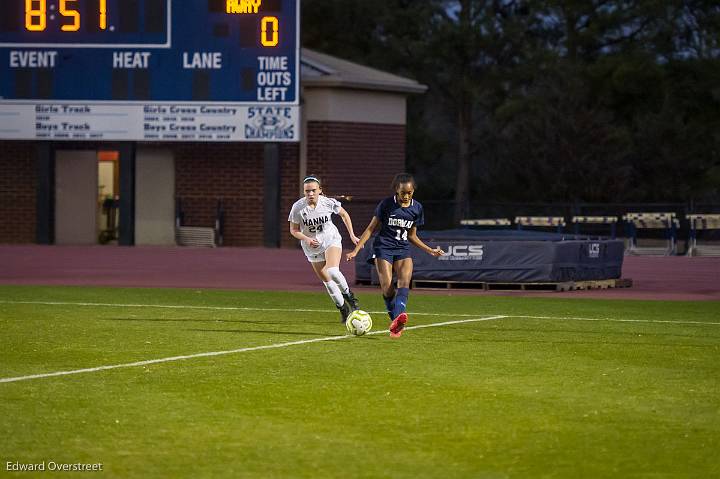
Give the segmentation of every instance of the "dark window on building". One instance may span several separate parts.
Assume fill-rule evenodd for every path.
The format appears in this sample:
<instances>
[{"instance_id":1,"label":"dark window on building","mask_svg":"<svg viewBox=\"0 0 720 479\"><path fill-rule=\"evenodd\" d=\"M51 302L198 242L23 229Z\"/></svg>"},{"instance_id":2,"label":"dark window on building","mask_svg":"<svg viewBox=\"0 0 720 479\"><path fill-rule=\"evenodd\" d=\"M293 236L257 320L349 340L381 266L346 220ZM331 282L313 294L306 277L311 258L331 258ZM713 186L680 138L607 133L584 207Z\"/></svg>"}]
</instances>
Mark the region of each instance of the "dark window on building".
<instances>
[{"instance_id":1,"label":"dark window on building","mask_svg":"<svg viewBox=\"0 0 720 479\"><path fill-rule=\"evenodd\" d=\"M119 11L119 31L122 33L137 33L139 29L139 0L124 0L118 3Z\"/></svg>"},{"instance_id":2,"label":"dark window on building","mask_svg":"<svg viewBox=\"0 0 720 479\"><path fill-rule=\"evenodd\" d=\"M13 2L4 2L2 7L3 11L0 17L0 31L5 32L14 32L18 31L20 26L23 25L22 20L22 15L20 7L23 2L15 1Z\"/></svg>"},{"instance_id":3,"label":"dark window on building","mask_svg":"<svg viewBox=\"0 0 720 479\"><path fill-rule=\"evenodd\" d=\"M127 100L129 95L129 74L127 70L121 69L115 69L112 71L111 88L111 98L114 100Z\"/></svg>"},{"instance_id":4,"label":"dark window on building","mask_svg":"<svg viewBox=\"0 0 720 479\"><path fill-rule=\"evenodd\" d=\"M37 72L37 98L44 99L48 99L53 98L53 84L54 74L52 69L38 69Z\"/></svg>"},{"instance_id":5,"label":"dark window on building","mask_svg":"<svg viewBox=\"0 0 720 479\"><path fill-rule=\"evenodd\" d=\"M166 29L166 0L145 0L145 32L152 33L163 33Z\"/></svg>"},{"instance_id":6,"label":"dark window on building","mask_svg":"<svg viewBox=\"0 0 720 479\"><path fill-rule=\"evenodd\" d=\"M151 78L150 71L146 69L136 70L133 73L133 84L134 88L133 93L134 100L149 100L151 96Z\"/></svg>"},{"instance_id":7,"label":"dark window on building","mask_svg":"<svg viewBox=\"0 0 720 479\"><path fill-rule=\"evenodd\" d=\"M208 100L210 97L210 73L205 71L194 71L193 74L192 96L193 100L197 101L202 100Z\"/></svg>"}]
</instances>

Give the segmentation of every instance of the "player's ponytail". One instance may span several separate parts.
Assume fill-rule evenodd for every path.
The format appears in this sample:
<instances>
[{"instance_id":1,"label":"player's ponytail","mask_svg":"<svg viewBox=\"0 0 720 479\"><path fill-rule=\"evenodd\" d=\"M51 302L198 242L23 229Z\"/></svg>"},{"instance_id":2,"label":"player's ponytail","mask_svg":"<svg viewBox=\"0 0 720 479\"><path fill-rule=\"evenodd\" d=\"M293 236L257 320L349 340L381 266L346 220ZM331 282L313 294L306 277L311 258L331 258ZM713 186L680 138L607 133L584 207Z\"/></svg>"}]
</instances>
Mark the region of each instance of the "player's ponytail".
<instances>
[{"instance_id":1,"label":"player's ponytail","mask_svg":"<svg viewBox=\"0 0 720 479\"><path fill-rule=\"evenodd\" d=\"M400 173L394 176L392 184L392 191L396 192L400 184L407 183L411 183L414 190L416 187L416 183L414 178L412 174L406 173Z\"/></svg>"}]
</instances>

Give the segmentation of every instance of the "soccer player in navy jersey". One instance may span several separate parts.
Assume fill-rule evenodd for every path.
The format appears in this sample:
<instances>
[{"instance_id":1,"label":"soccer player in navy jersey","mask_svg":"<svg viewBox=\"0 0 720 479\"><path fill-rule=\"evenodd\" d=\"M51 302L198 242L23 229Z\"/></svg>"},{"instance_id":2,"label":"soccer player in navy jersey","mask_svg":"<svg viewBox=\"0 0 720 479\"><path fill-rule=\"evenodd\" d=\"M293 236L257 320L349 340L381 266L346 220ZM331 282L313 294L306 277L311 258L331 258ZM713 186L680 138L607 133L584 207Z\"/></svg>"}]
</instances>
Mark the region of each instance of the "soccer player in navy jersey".
<instances>
[{"instance_id":1,"label":"soccer player in navy jersey","mask_svg":"<svg viewBox=\"0 0 720 479\"><path fill-rule=\"evenodd\" d=\"M418 238L416 231L418 226L424 225L424 215L422 205L413 198L416 185L413 175L402 173L395 176L392 185L395 194L379 203L370 223L361 236L354 250L346 255L347 262L352 260L373 234L377 232L373 247L373 254L368 261L374 261L379 276L382 293L391 321L390 336L394 338L400 337L408 319L406 309L413 266L410 250L410 243L429 254L439 256L445 253L439 247L431 248ZM397 287L392 283L393 270L397 277Z\"/></svg>"}]
</instances>

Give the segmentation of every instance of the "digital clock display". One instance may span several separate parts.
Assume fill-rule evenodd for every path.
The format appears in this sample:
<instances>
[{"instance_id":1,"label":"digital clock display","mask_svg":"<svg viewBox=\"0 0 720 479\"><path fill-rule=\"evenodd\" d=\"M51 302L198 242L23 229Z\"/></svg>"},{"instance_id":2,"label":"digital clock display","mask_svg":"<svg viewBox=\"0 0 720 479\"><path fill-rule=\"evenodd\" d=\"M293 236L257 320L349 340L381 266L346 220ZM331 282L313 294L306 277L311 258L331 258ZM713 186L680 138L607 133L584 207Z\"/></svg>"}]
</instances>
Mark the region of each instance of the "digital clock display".
<instances>
[{"instance_id":1,"label":"digital clock display","mask_svg":"<svg viewBox=\"0 0 720 479\"><path fill-rule=\"evenodd\" d=\"M171 29L171 2L167 0L3 0L3 13L0 19L0 44L6 43L34 45L43 44L76 48L91 45L113 47L119 45L146 45L167 46Z\"/></svg>"}]
</instances>

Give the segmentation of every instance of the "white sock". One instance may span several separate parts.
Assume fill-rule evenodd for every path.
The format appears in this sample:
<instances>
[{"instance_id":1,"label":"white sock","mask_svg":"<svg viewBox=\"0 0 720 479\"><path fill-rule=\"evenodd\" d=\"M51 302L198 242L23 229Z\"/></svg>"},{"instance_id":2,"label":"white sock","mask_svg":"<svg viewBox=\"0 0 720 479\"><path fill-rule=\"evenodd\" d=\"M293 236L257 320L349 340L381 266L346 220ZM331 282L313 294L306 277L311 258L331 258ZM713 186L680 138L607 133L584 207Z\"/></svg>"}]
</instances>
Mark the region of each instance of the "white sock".
<instances>
[{"instance_id":1,"label":"white sock","mask_svg":"<svg viewBox=\"0 0 720 479\"><path fill-rule=\"evenodd\" d=\"M337 285L333 280L328 282L323 282L326 288L329 295L336 305L336 306L341 307L344 303L344 299L340 290Z\"/></svg>"},{"instance_id":2,"label":"white sock","mask_svg":"<svg viewBox=\"0 0 720 479\"><path fill-rule=\"evenodd\" d=\"M327 268L327 272L331 278L339 287L342 293L348 294L349 290L349 286L344 276L338 267Z\"/></svg>"}]
</instances>

